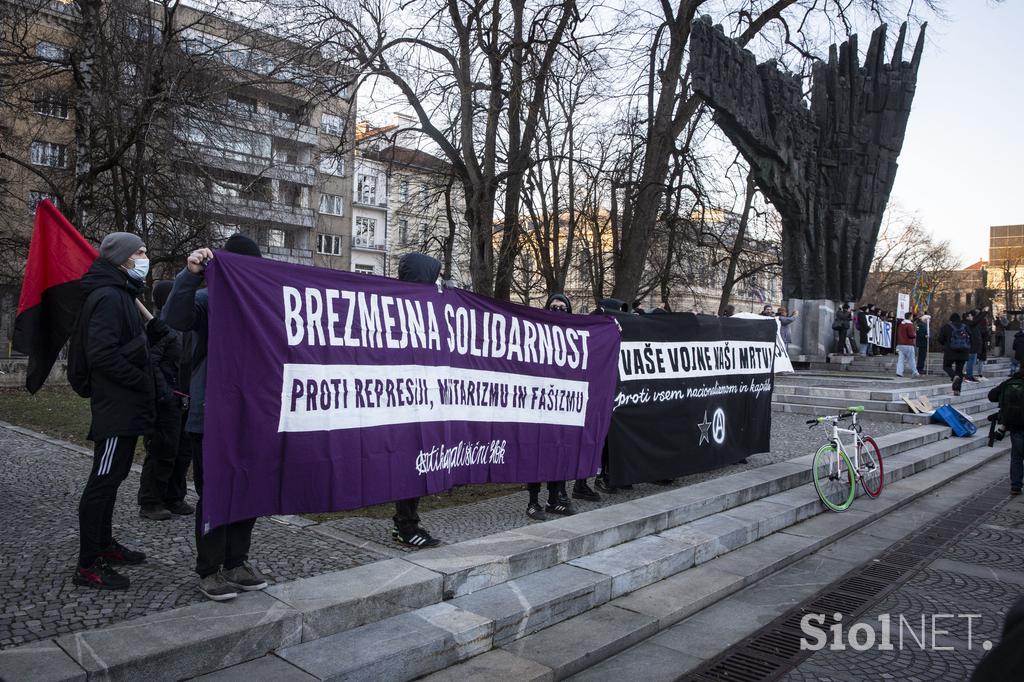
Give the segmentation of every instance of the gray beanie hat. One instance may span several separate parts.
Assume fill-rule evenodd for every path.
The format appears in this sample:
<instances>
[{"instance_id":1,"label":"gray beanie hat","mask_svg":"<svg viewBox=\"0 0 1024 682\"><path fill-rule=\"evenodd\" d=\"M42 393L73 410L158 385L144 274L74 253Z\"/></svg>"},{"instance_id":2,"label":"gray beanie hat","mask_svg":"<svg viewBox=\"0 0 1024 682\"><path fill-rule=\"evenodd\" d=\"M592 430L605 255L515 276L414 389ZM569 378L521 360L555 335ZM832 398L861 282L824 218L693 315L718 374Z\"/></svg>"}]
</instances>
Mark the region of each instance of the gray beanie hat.
<instances>
[{"instance_id":1,"label":"gray beanie hat","mask_svg":"<svg viewBox=\"0 0 1024 682\"><path fill-rule=\"evenodd\" d=\"M135 234L124 232L113 232L104 237L100 246L100 256L115 265L119 266L126 262L138 249L144 246L143 240Z\"/></svg>"}]
</instances>

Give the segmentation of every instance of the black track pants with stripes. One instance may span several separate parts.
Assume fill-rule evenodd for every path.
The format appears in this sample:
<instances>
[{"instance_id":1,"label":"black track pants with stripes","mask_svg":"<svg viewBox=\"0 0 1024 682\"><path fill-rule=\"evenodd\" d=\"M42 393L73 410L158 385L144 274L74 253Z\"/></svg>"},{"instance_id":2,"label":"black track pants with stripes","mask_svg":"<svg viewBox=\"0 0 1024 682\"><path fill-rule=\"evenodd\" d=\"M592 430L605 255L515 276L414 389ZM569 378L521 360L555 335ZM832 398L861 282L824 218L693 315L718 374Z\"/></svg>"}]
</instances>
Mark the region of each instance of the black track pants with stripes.
<instances>
[{"instance_id":1,"label":"black track pants with stripes","mask_svg":"<svg viewBox=\"0 0 1024 682\"><path fill-rule=\"evenodd\" d=\"M79 566L90 566L96 558L112 541L112 519L118 488L130 472L138 436L115 436L96 442L91 473L82 495L79 506L80 544Z\"/></svg>"}]
</instances>

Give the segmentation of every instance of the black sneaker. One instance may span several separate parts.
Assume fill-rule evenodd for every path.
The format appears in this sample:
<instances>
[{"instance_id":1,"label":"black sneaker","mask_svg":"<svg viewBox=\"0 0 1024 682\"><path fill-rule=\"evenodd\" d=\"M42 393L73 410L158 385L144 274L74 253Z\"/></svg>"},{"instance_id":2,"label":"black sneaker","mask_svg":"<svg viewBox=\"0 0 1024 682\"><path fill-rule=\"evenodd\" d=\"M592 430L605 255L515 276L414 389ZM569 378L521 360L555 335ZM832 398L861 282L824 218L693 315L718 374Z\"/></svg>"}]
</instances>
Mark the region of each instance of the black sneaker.
<instances>
[{"instance_id":1,"label":"black sneaker","mask_svg":"<svg viewBox=\"0 0 1024 682\"><path fill-rule=\"evenodd\" d=\"M543 509L538 502L531 502L528 505L526 513L529 518L539 521L543 521L547 518Z\"/></svg>"},{"instance_id":2,"label":"black sneaker","mask_svg":"<svg viewBox=\"0 0 1024 682\"><path fill-rule=\"evenodd\" d=\"M595 480L595 487L600 491L607 494L618 494L618 489L610 484L604 477L597 477Z\"/></svg>"},{"instance_id":3,"label":"black sneaker","mask_svg":"<svg viewBox=\"0 0 1024 682\"><path fill-rule=\"evenodd\" d=\"M592 501L599 501L601 496L588 485L586 480L577 480L574 484L572 490L572 497L576 499L580 499Z\"/></svg>"},{"instance_id":4,"label":"black sneaker","mask_svg":"<svg viewBox=\"0 0 1024 682\"><path fill-rule=\"evenodd\" d=\"M960 395L961 390L963 381L963 377L957 376L953 379L952 386L952 390L955 395Z\"/></svg>"},{"instance_id":5,"label":"black sneaker","mask_svg":"<svg viewBox=\"0 0 1024 682\"><path fill-rule=\"evenodd\" d=\"M172 513L167 509L163 507L155 505L148 505L140 507L139 516L146 519L157 521L164 521L172 519Z\"/></svg>"},{"instance_id":6,"label":"black sneaker","mask_svg":"<svg viewBox=\"0 0 1024 682\"><path fill-rule=\"evenodd\" d=\"M172 514L181 516L194 515L194 507L183 500L179 500L166 505L167 510L171 512Z\"/></svg>"},{"instance_id":7,"label":"black sneaker","mask_svg":"<svg viewBox=\"0 0 1024 682\"><path fill-rule=\"evenodd\" d=\"M99 553L99 557L105 559L110 565L133 565L140 564L146 561L146 555L141 552L128 549L113 539L110 545L105 549Z\"/></svg>"},{"instance_id":8,"label":"black sneaker","mask_svg":"<svg viewBox=\"0 0 1024 682\"><path fill-rule=\"evenodd\" d=\"M73 577L73 584L80 586L84 586L107 590L126 590L130 584L129 578L120 574L110 567L109 563L102 558L97 558L89 567L78 567Z\"/></svg>"},{"instance_id":9,"label":"black sneaker","mask_svg":"<svg viewBox=\"0 0 1024 682\"><path fill-rule=\"evenodd\" d=\"M1019 495L1021 494L1022 488L1018 486L1019 487L1011 487L1011 489L1010 494L1014 496Z\"/></svg>"},{"instance_id":10,"label":"black sneaker","mask_svg":"<svg viewBox=\"0 0 1024 682\"><path fill-rule=\"evenodd\" d=\"M433 537L425 530L417 528L407 533L403 533L395 527L392 534L394 539L398 542L418 549L439 546L441 541Z\"/></svg>"},{"instance_id":11,"label":"black sneaker","mask_svg":"<svg viewBox=\"0 0 1024 682\"><path fill-rule=\"evenodd\" d=\"M577 512L573 504L567 499L559 499L553 502L548 503L545 508L545 512L558 515L567 516L573 515Z\"/></svg>"}]
</instances>

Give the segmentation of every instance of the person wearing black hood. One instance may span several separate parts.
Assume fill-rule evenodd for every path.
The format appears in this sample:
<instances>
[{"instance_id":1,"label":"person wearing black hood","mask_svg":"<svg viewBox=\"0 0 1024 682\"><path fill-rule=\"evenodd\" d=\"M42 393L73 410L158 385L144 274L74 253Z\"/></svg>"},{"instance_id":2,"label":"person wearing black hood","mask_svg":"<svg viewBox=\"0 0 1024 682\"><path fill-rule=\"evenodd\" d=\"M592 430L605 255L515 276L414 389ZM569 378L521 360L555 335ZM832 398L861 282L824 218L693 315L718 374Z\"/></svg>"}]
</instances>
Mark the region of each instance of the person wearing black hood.
<instances>
[{"instance_id":1,"label":"person wearing black hood","mask_svg":"<svg viewBox=\"0 0 1024 682\"><path fill-rule=\"evenodd\" d=\"M542 508L539 502L540 482L527 484L529 496L527 511L527 516L532 519L542 521L546 519L546 513L569 516L576 513L576 508L568 497L564 481L551 481L547 483L548 499L546 507ZM571 303L565 295L560 293L554 293L549 296L545 305L546 310L561 312L572 314ZM581 485L586 486L585 478ZM574 486L580 485L580 481L577 481Z\"/></svg>"},{"instance_id":2,"label":"person wearing black hood","mask_svg":"<svg viewBox=\"0 0 1024 682\"><path fill-rule=\"evenodd\" d=\"M418 549L437 546L441 542L436 538L432 537L429 532L419 526L420 520L418 509L419 497L396 501L393 522L392 536L395 541ZM408 253L400 258L397 278L402 281L429 284L436 283L441 274L442 264L436 259L423 253Z\"/></svg>"},{"instance_id":3,"label":"person wearing black hood","mask_svg":"<svg viewBox=\"0 0 1024 682\"><path fill-rule=\"evenodd\" d=\"M72 338L72 344L79 344L88 368L90 405L92 417L88 439L94 442L94 462L79 504L80 553L73 581L76 585L105 589L127 589L131 581L111 567L144 563L146 555L122 546L112 537L112 521L118 488L130 471L138 437L152 430L154 416L154 381L144 328L136 298L142 291L149 264L144 243L137 235L117 231L106 236L100 246L100 255L81 279L85 299Z\"/></svg>"},{"instance_id":4,"label":"person wearing black hood","mask_svg":"<svg viewBox=\"0 0 1024 682\"><path fill-rule=\"evenodd\" d=\"M199 591L213 601L223 601L235 598L239 591L261 590L267 586L267 580L247 563L255 519L242 520L214 528L203 535L202 528L203 481L203 446L205 394L207 370L209 300L206 289L200 290L206 265L215 256L209 248L200 248L190 254L185 268L175 278L172 290L162 311L162 317L170 327L181 332L192 332L193 345L189 411L186 423L186 431L191 442L193 478L199 499L196 509L196 571L199 576ZM257 244L248 237L236 232L225 242L225 251L258 258L262 256Z\"/></svg>"},{"instance_id":5,"label":"person wearing black hood","mask_svg":"<svg viewBox=\"0 0 1024 682\"><path fill-rule=\"evenodd\" d=\"M181 334L169 328L158 316L146 326L156 385L155 426L153 433L144 437L146 456L141 473L138 497L141 517L153 520L169 520L173 515L190 515L195 511L184 499L186 492L186 476L190 461L189 451L179 447L182 415L182 394L178 388L179 371L182 351ZM157 311L164 307L173 285L173 281L161 280L153 285L153 298Z\"/></svg>"}]
</instances>

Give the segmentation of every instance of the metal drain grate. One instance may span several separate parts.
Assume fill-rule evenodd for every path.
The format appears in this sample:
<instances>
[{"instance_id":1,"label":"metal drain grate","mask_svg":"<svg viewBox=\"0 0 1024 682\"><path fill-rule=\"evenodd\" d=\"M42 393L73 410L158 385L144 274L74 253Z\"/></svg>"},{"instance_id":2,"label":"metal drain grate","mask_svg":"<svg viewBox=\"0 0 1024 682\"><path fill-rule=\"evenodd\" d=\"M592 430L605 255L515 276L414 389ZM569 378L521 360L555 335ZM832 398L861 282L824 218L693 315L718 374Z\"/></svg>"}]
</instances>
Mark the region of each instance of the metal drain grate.
<instances>
[{"instance_id":1,"label":"metal drain grate","mask_svg":"<svg viewBox=\"0 0 1024 682\"><path fill-rule=\"evenodd\" d=\"M1006 500L1004 482L1000 481L921 528L874 560L851 571L800 605L792 608L768 625L681 679L697 682L772 682L796 667L813 652L799 649L803 635L800 622L806 613L825 614L825 621L820 627L827 628L835 622L837 613L845 623L855 619L926 566L934 556L969 532L977 520L994 513Z\"/></svg>"},{"instance_id":2,"label":"metal drain grate","mask_svg":"<svg viewBox=\"0 0 1024 682\"><path fill-rule=\"evenodd\" d=\"M759 682L775 672L786 663L779 661L769 661L744 652L731 657L708 669L702 673L696 679L709 682Z\"/></svg>"}]
</instances>

